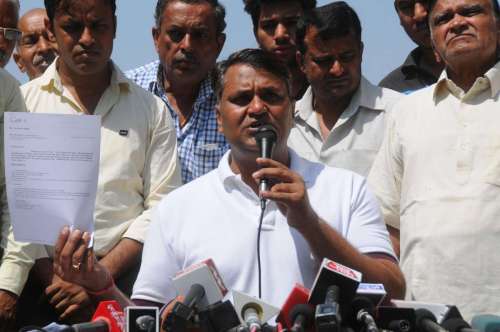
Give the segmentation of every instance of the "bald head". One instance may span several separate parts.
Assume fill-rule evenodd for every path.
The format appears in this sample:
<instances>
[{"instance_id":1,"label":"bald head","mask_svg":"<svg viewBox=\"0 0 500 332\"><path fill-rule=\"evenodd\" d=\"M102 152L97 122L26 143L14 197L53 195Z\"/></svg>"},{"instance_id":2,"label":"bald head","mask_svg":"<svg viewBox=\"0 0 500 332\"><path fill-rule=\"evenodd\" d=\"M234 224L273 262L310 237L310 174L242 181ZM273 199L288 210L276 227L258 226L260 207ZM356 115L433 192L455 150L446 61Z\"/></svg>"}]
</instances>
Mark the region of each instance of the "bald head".
<instances>
[{"instance_id":1,"label":"bald head","mask_svg":"<svg viewBox=\"0 0 500 332\"><path fill-rule=\"evenodd\" d=\"M4 67L9 60L13 51L18 35L16 31L11 29L16 29L18 21L19 13L19 0L0 0L0 28L7 29L0 33L0 68Z\"/></svg>"},{"instance_id":2,"label":"bald head","mask_svg":"<svg viewBox=\"0 0 500 332\"><path fill-rule=\"evenodd\" d=\"M57 46L53 36L47 28L48 18L45 9L37 8L29 11L22 16L19 21L18 27L22 34L17 46L16 52L14 58L20 70L28 74L29 78L33 79L42 75L46 69L53 61L57 54Z\"/></svg>"}]
</instances>

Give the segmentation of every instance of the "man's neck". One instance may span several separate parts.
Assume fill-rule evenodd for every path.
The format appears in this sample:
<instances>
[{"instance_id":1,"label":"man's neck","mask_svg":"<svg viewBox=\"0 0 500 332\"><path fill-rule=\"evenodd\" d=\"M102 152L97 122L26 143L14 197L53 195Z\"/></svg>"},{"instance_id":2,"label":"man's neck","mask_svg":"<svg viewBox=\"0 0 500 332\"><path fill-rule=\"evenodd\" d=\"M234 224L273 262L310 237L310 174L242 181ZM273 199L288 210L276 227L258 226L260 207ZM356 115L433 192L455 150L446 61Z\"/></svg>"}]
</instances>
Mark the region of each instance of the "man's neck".
<instances>
[{"instance_id":1,"label":"man's neck","mask_svg":"<svg viewBox=\"0 0 500 332\"><path fill-rule=\"evenodd\" d=\"M421 66L424 65L430 72L434 77L438 78L443 70L444 68L443 64L439 62L436 61L436 57L434 52L432 48L428 48L420 47L420 57L419 61Z\"/></svg>"},{"instance_id":2,"label":"man's neck","mask_svg":"<svg viewBox=\"0 0 500 332\"><path fill-rule=\"evenodd\" d=\"M289 67L290 72L291 76L292 90L291 96L296 100L300 99L305 91L307 84L307 80L305 75L300 69L297 65L294 65Z\"/></svg>"},{"instance_id":3,"label":"man's neck","mask_svg":"<svg viewBox=\"0 0 500 332\"><path fill-rule=\"evenodd\" d=\"M454 68L450 66L446 68L447 72L448 78L452 81L465 92L469 91L475 82L477 78L484 76L484 74L496 64L497 60L496 58L487 62L481 63L470 61Z\"/></svg>"},{"instance_id":4,"label":"man's neck","mask_svg":"<svg viewBox=\"0 0 500 332\"><path fill-rule=\"evenodd\" d=\"M84 112L90 114L94 114L95 110L100 99L105 90L109 87L112 73L112 67L111 63L103 70L97 73L90 75L80 75L71 70L61 61L57 66L62 85L69 90L72 95L77 101Z\"/></svg>"},{"instance_id":5,"label":"man's neck","mask_svg":"<svg viewBox=\"0 0 500 332\"><path fill-rule=\"evenodd\" d=\"M325 139L327 132L332 130L341 115L349 105L355 93L341 98L320 98L316 96L313 91L313 108L317 115L319 120L322 131L322 135Z\"/></svg>"},{"instance_id":6,"label":"man's neck","mask_svg":"<svg viewBox=\"0 0 500 332\"><path fill-rule=\"evenodd\" d=\"M180 125L182 127L187 123L192 114L194 103L196 102L202 82L195 83L189 82L177 82L174 80L168 78L164 71L163 80L163 86L169 102L171 106L178 116Z\"/></svg>"},{"instance_id":7,"label":"man's neck","mask_svg":"<svg viewBox=\"0 0 500 332\"><path fill-rule=\"evenodd\" d=\"M251 175L255 172L260 168L256 161L259 155L255 153L244 153L247 151L240 152L236 149L232 149L229 158L229 164L232 171L236 174L240 174L243 182L250 186L257 195L258 193L258 184ZM280 148L276 147L273 152L273 159L289 167L290 163L290 157L286 145Z\"/></svg>"}]
</instances>

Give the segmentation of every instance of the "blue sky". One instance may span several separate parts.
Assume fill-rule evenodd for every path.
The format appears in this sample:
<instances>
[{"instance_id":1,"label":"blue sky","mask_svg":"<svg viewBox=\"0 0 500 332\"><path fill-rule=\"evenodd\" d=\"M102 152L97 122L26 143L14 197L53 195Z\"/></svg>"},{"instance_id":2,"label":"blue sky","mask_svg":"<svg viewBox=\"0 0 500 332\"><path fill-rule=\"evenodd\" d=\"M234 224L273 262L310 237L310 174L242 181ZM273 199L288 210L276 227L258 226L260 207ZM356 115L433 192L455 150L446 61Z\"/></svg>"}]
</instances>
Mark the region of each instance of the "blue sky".
<instances>
[{"instance_id":1,"label":"blue sky","mask_svg":"<svg viewBox=\"0 0 500 332\"><path fill-rule=\"evenodd\" d=\"M402 29L393 7L393 0L346 0L359 15L363 28L363 40L365 44L365 50L363 60L363 73L370 81L377 83L389 72L403 62L408 53L414 46ZM123 70L134 68L158 58L152 44L151 29L153 25L153 14L156 0L117 0L118 31L114 46L113 59ZM226 43L221 54L221 58L225 58L234 51L243 48L256 46L249 17L243 10L242 0L222 0L227 12L227 38ZM22 13L32 8L43 7L43 0L20 0ZM12 59L6 69L22 82L26 82L27 78L19 72ZM327 0L318 0L318 5L322 5L332 2Z\"/></svg>"}]
</instances>

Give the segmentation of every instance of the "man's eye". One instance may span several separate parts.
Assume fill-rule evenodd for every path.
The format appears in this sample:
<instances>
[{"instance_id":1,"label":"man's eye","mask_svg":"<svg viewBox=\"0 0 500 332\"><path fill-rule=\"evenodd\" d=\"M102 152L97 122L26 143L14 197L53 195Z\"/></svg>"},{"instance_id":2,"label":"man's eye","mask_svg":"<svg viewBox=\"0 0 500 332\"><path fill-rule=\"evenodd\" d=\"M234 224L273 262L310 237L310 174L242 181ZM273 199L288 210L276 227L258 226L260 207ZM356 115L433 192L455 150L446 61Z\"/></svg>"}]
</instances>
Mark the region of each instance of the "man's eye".
<instances>
[{"instance_id":1,"label":"man's eye","mask_svg":"<svg viewBox=\"0 0 500 332\"><path fill-rule=\"evenodd\" d=\"M167 32L168 35L171 40L177 43L180 42L184 38L185 34L183 31L177 30L171 30Z\"/></svg>"},{"instance_id":2,"label":"man's eye","mask_svg":"<svg viewBox=\"0 0 500 332\"><path fill-rule=\"evenodd\" d=\"M283 101L283 97L277 93L271 91L267 91L269 92L266 92L261 95L261 99L266 102L270 104L277 104Z\"/></svg>"},{"instance_id":3,"label":"man's eye","mask_svg":"<svg viewBox=\"0 0 500 332\"><path fill-rule=\"evenodd\" d=\"M228 98L228 100L232 103L236 105L243 106L249 104L252 98L253 97L249 94L241 94Z\"/></svg>"},{"instance_id":4,"label":"man's eye","mask_svg":"<svg viewBox=\"0 0 500 332\"><path fill-rule=\"evenodd\" d=\"M208 31L204 30L198 30L200 31L195 31L191 34L193 38L198 39L207 39L209 34L208 35Z\"/></svg>"},{"instance_id":5,"label":"man's eye","mask_svg":"<svg viewBox=\"0 0 500 332\"><path fill-rule=\"evenodd\" d=\"M261 24L261 28L265 31L269 32L270 31L274 31L277 25L275 22L264 22L262 23Z\"/></svg>"},{"instance_id":6,"label":"man's eye","mask_svg":"<svg viewBox=\"0 0 500 332\"><path fill-rule=\"evenodd\" d=\"M472 6L474 7L466 8L460 12L460 16L461 15L465 17L471 17L479 14L484 11L482 9L480 6Z\"/></svg>"},{"instance_id":7,"label":"man's eye","mask_svg":"<svg viewBox=\"0 0 500 332\"><path fill-rule=\"evenodd\" d=\"M83 28L82 27L80 24L64 24L63 26L62 24L62 29L69 33L71 33L79 31Z\"/></svg>"},{"instance_id":8,"label":"man's eye","mask_svg":"<svg viewBox=\"0 0 500 332\"><path fill-rule=\"evenodd\" d=\"M324 66L328 65L331 61L331 59L329 58L315 58L317 59L313 59L313 60L316 64L320 66Z\"/></svg>"},{"instance_id":9,"label":"man's eye","mask_svg":"<svg viewBox=\"0 0 500 332\"><path fill-rule=\"evenodd\" d=\"M31 46L37 43L37 38L34 36L26 36L28 37L23 37L20 42L20 45L23 46Z\"/></svg>"},{"instance_id":10,"label":"man's eye","mask_svg":"<svg viewBox=\"0 0 500 332\"><path fill-rule=\"evenodd\" d=\"M346 54L341 54L339 58L340 61L346 63L350 62L355 58L355 54L353 53L344 53Z\"/></svg>"}]
</instances>

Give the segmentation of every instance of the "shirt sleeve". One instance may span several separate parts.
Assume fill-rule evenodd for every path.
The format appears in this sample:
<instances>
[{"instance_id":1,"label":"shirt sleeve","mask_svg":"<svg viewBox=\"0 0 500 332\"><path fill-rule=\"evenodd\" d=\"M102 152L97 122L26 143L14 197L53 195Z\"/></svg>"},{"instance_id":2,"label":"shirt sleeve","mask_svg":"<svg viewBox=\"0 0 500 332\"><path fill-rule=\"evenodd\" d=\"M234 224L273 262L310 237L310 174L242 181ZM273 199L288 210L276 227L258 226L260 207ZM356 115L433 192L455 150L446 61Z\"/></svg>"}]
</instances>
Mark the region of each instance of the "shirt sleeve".
<instances>
[{"instance_id":1,"label":"shirt sleeve","mask_svg":"<svg viewBox=\"0 0 500 332\"><path fill-rule=\"evenodd\" d=\"M359 177L354 179L357 190L355 189L351 205L351 217L346 239L363 254L374 253L383 253L393 257L397 260L395 253L394 253L387 229L383 221L378 202L375 197L370 191L367 186L364 178Z\"/></svg>"},{"instance_id":2,"label":"shirt sleeve","mask_svg":"<svg viewBox=\"0 0 500 332\"><path fill-rule=\"evenodd\" d=\"M151 211L158 202L171 191L181 185L180 164L177 157L177 141L175 129L171 116L163 102L159 101L154 105L159 108L151 125L153 129L150 134L150 143L147 148L145 164L143 173L144 199L144 211L131 224L123 236L143 243L148 229L151 218Z\"/></svg>"},{"instance_id":3,"label":"shirt sleeve","mask_svg":"<svg viewBox=\"0 0 500 332\"><path fill-rule=\"evenodd\" d=\"M2 245L4 251L0 268L0 289L7 290L19 296L24 287L30 270L35 260L39 255L40 246L17 242L14 240L12 228L10 224L10 217L8 207L4 171L3 130L4 112L26 112L26 107L17 82L11 77L6 75L1 77L3 81L1 95L1 104L3 109L0 109L1 114L0 133L0 179L1 195L0 199L1 203Z\"/></svg>"},{"instance_id":4,"label":"shirt sleeve","mask_svg":"<svg viewBox=\"0 0 500 332\"><path fill-rule=\"evenodd\" d=\"M168 241L167 216L162 212L170 210L164 200L154 209L152 222L144 245L140 270L133 289L132 300L137 299L156 302L165 304L172 300L177 294L171 280L180 269L177 263L175 253Z\"/></svg>"},{"instance_id":5,"label":"shirt sleeve","mask_svg":"<svg viewBox=\"0 0 500 332\"><path fill-rule=\"evenodd\" d=\"M368 178L368 183L370 188L378 199L380 204L384 220L386 224L397 229L400 227L400 208L401 186L403 171L403 167L400 140L396 130L396 122L394 117L389 117L386 133L380 150L374 162ZM397 105L392 114L398 114Z\"/></svg>"}]
</instances>

